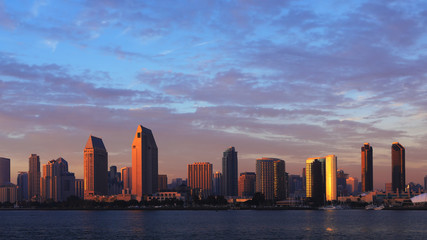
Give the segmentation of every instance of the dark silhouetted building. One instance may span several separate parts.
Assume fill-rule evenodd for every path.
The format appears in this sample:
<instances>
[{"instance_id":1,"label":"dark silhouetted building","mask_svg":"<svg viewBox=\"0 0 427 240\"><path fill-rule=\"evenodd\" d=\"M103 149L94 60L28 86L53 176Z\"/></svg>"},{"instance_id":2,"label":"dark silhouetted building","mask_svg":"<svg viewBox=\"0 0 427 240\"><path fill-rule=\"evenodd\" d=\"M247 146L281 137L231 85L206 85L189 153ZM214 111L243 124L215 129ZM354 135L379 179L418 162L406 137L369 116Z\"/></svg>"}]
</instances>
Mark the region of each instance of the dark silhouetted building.
<instances>
[{"instance_id":1,"label":"dark silhouetted building","mask_svg":"<svg viewBox=\"0 0 427 240\"><path fill-rule=\"evenodd\" d=\"M346 181L348 177L348 174L345 173L344 170L340 169L337 172L337 187L338 195L341 196L346 195L347 193L347 188Z\"/></svg>"},{"instance_id":2,"label":"dark silhouetted building","mask_svg":"<svg viewBox=\"0 0 427 240\"><path fill-rule=\"evenodd\" d=\"M256 192L263 193L266 200L282 200L286 198L286 193L285 170L285 161L275 158L262 158L256 160Z\"/></svg>"},{"instance_id":3,"label":"dark silhouetted building","mask_svg":"<svg viewBox=\"0 0 427 240\"><path fill-rule=\"evenodd\" d=\"M244 172L240 174L239 181L238 196L243 197L250 197L254 195L255 191L256 178L256 174L253 172Z\"/></svg>"},{"instance_id":4,"label":"dark silhouetted building","mask_svg":"<svg viewBox=\"0 0 427 240\"><path fill-rule=\"evenodd\" d=\"M427 174L424 178L424 192L427 192Z\"/></svg>"},{"instance_id":5,"label":"dark silhouetted building","mask_svg":"<svg viewBox=\"0 0 427 240\"><path fill-rule=\"evenodd\" d=\"M405 179L405 149L400 143L396 142L395 141L392 145L391 149L392 167L392 190L395 192L403 192L406 186Z\"/></svg>"},{"instance_id":6,"label":"dark silhouetted building","mask_svg":"<svg viewBox=\"0 0 427 240\"><path fill-rule=\"evenodd\" d=\"M168 182L167 175L165 174L161 175L158 175L158 192L164 191L168 191Z\"/></svg>"},{"instance_id":7,"label":"dark silhouetted building","mask_svg":"<svg viewBox=\"0 0 427 240\"><path fill-rule=\"evenodd\" d=\"M218 171L214 173L213 180L213 194L217 196L220 195L222 195L222 190L221 192L222 186L222 173Z\"/></svg>"},{"instance_id":8,"label":"dark silhouetted building","mask_svg":"<svg viewBox=\"0 0 427 240\"><path fill-rule=\"evenodd\" d=\"M362 183L361 181L362 187L362 192L366 192L373 191L373 150L369 143L364 143L364 146L361 147L361 169Z\"/></svg>"},{"instance_id":9,"label":"dark silhouetted building","mask_svg":"<svg viewBox=\"0 0 427 240\"><path fill-rule=\"evenodd\" d=\"M288 187L289 195L292 197L304 197L305 195L304 189L303 186L303 179L301 176L297 175L291 175L289 176Z\"/></svg>"},{"instance_id":10,"label":"dark silhouetted building","mask_svg":"<svg viewBox=\"0 0 427 240\"><path fill-rule=\"evenodd\" d=\"M117 172L117 167L115 166L110 166L110 170L108 173L108 187L109 195L117 195L122 193L123 186L123 182L121 180L121 173L119 172Z\"/></svg>"},{"instance_id":11,"label":"dark silhouetted building","mask_svg":"<svg viewBox=\"0 0 427 240\"><path fill-rule=\"evenodd\" d=\"M222 164L222 191L224 196L237 196L238 194L238 163L237 152L236 152L234 147L230 147L223 153Z\"/></svg>"},{"instance_id":12,"label":"dark silhouetted building","mask_svg":"<svg viewBox=\"0 0 427 240\"><path fill-rule=\"evenodd\" d=\"M108 154L103 142L102 139L91 135L88 140L84 150L84 192L85 198L90 196L97 195L108 195Z\"/></svg>"},{"instance_id":13,"label":"dark silhouetted building","mask_svg":"<svg viewBox=\"0 0 427 240\"><path fill-rule=\"evenodd\" d=\"M75 179L75 191L74 195L81 199L85 198L84 197L84 179Z\"/></svg>"},{"instance_id":14,"label":"dark silhouetted building","mask_svg":"<svg viewBox=\"0 0 427 240\"><path fill-rule=\"evenodd\" d=\"M10 159L6 158L0 157L0 185L6 184L10 183Z\"/></svg>"},{"instance_id":15,"label":"dark silhouetted building","mask_svg":"<svg viewBox=\"0 0 427 240\"><path fill-rule=\"evenodd\" d=\"M158 150L155 139L151 130L140 125L139 125L135 134L132 146L132 195L136 195L139 201L143 196L143 195L156 193L158 189Z\"/></svg>"},{"instance_id":16,"label":"dark silhouetted building","mask_svg":"<svg viewBox=\"0 0 427 240\"><path fill-rule=\"evenodd\" d=\"M28 173L26 172L19 172L17 177L18 195L18 200L21 201L26 201L29 199L28 196Z\"/></svg>"},{"instance_id":17,"label":"dark silhouetted building","mask_svg":"<svg viewBox=\"0 0 427 240\"><path fill-rule=\"evenodd\" d=\"M29 191L28 195L29 199L40 196L40 179L41 175L40 170L40 158L39 156L35 154L31 154L29 158L29 162L28 181L28 191Z\"/></svg>"}]
</instances>

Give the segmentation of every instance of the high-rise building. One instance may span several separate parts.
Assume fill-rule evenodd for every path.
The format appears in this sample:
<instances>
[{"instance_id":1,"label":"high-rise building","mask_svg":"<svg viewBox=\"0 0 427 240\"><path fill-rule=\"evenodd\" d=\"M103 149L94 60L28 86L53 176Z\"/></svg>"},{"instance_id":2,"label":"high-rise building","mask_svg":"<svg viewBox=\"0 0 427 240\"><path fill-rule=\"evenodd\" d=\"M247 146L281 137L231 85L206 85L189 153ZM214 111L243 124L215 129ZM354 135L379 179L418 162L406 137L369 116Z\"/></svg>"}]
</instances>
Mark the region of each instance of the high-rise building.
<instances>
[{"instance_id":1,"label":"high-rise building","mask_svg":"<svg viewBox=\"0 0 427 240\"><path fill-rule=\"evenodd\" d=\"M108 173L108 194L110 195L114 195L121 194L122 192L123 187L123 183L121 179L121 172L117 172L117 167L115 166L110 166L110 170Z\"/></svg>"},{"instance_id":2,"label":"high-rise building","mask_svg":"<svg viewBox=\"0 0 427 240\"><path fill-rule=\"evenodd\" d=\"M19 172L17 177L18 195L18 200L21 201L27 201L28 199L28 173L26 172Z\"/></svg>"},{"instance_id":3,"label":"high-rise building","mask_svg":"<svg viewBox=\"0 0 427 240\"><path fill-rule=\"evenodd\" d=\"M83 199L84 197L84 179L75 179L75 194L73 194L79 198Z\"/></svg>"},{"instance_id":4,"label":"high-rise building","mask_svg":"<svg viewBox=\"0 0 427 240\"><path fill-rule=\"evenodd\" d=\"M301 176L297 175L291 175L289 176L288 189L290 196L297 197L301 197L305 196L305 194L303 188L303 180Z\"/></svg>"},{"instance_id":5,"label":"high-rise building","mask_svg":"<svg viewBox=\"0 0 427 240\"><path fill-rule=\"evenodd\" d=\"M84 192L85 198L95 195L108 195L108 154L103 142L102 139L91 135L88 140L84 150Z\"/></svg>"},{"instance_id":6,"label":"high-rise building","mask_svg":"<svg viewBox=\"0 0 427 240\"><path fill-rule=\"evenodd\" d=\"M338 195L341 196L346 194L347 192L347 186L346 181L348 177L348 174L345 173L344 170L340 169L337 172L337 187Z\"/></svg>"},{"instance_id":7,"label":"high-rise building","mask_svg":"<svg viewBox=\"0 0 427 240\"><path fill-rule=\"evenodd\" d=\"M424 192L426 192L427 194L427 174L424 178Z\"/></svg>"},{"instance_id":8,"label":"high-rise building","mask_svg":"<svg viewBox=\"0 0 427 240\"><path fill-rule=\"evenodd\" d=\"M10 183L10 159L6 158L0 157L0 185L1 185L5 184Z\"/></svg>"},{"instance_id":9,"label":"high-rise building","mask_svg":"<svg viewBox=\"0 0 427 240\"><path fill-rule=\"evenodd\" d=\"M128 194L131 193L132 185L132 167L125 167L121 168L121 173L123 184L123 188L124 192Z\"/></svg>"},{"instance_id":10,"label":"high-rise building","mask_svg":"<svg viewBox=\"0 0 427 240\"><path fill-rule=\"evenodd\" d=\"M358 192L358 187L359 183L357 178L352 177L348 177L350 178L346 179L347 189L348 193L353 194L357 194Z\"/></svg>"},{"instance_id":11,"label":"high-rise building","mask_svg":"<svg viewBox=\"0 0 427 240\"><path fill-rule=\"evenodd\" d=\"M225 152L224 150L222 161L222 191L224 196L237 196L238 194L238 163L237 152L236 152L234 147L229 147Z\"/></svg>"},{"instance_id":12,"label":"high-rise building","mask_svg":"<svg viewBox=\"0 0 427 240\"><path fill-rule=\"evenodd\" d=\"M174 180L173 178L169 188L171 189L175 189L174 190L178 188L184 184L184 182L182 178L174 178Z\"/></svg>"},{"instance_id":13,"label":"high-rise building","mask_svg":"<svg viewBox=\"0 0 427 240\"><path fill-rule=\"evenodd\" d=\"M13 204L14 203L18 200L17 195L17 189L18 189L17 185L16 185L9 182L2 185L0 185L0 203L8 202Z\"/></svg>"},{"instance_id":14,"label":"high-rise building","mask_svg":"<svg viewBox=\"0 0 427 240\"><path fill-rule=\"evenodd\" d=\"M373 150L369 143L364 143L364 146L361 147L361 164L362 188L362 192L366 192L373 191Z\"/></svg>"},{"instance_id":15,"label":"high-rise building","mask_svg":"<svg viewBox=\"0 0 427 240\"><path fill-rule=\"evenodd\" d=\"M213 180L213 193L215 196L222 195L222 173L218 171L214 173Z\"/></svg>"},{"instance_id":16,"label":"high-rise building","mask_svg":"<svg viewBox=\"0 0 427 240\"><path fill-rule=\"evenodd\" d=\"M286 196L285 167L285 161L275 158L261 158L256 160L256 192L259 192L263 194L266 200L283 200Z\"/></svg>"},{"instance_id":17,"label":"high-rise building","mask_svg":"<svg viewBox=\"0 0 427 240\"><path fill-rule=\"evenodd\" d=\"M255 192L256 176L255 172L244 172L240 174L239 181L238 196L243 197L249 197L253 196Z\"/></svg>"},{"instance_id":18,"label":"high-rise building","mask_svg":"<svg viewBox=\"0 0 427 240\"><path fill-rule=\"evenodd\" d=\"M31 154L29 158L29 162L28 181L28 195L29 199L40 196L40 179L41 175L40 170L40 158L39 156L35 154Z\"/></svg>"},{"instance_id":19,"label":"high-rise building","mask_svg":"<svg viewBox=\"0 0 427 240\"><path fill-rule=\"evenodd\" d=\"M66 160L62 158L57 158L59 159L49 161L48 163L43 165L43 176L41 179L41 196L43 200L51 199L56 202L61 201L66 201L68 197L75 195L75 178L74 173L68 172L68 164Z\"/></svg>"},{"instance_id":20,"label":"high-rise building","mask_svg":"<svg viewBox=\"0 0 427 240\"><path fill-rule=\"evenodd\" d=\"M395 141L392 145L391 149L392 167L392 188L394 192L403 192L406 186L405 181L405 149L400 143L396 142Z\"/></svg>"},{"instance_id":21,"label":"high-rise building","mask_svg":"<svg viewBox=\"0 0 427 240\"><path fill-rule=\"evenodd\" d=\"M188 164L188 187L194 190L200 191L200 195L203 197L206 197L212 194L212 164L207 162L199 162L192 164Z\"/></svg>"},{"instance_id":22,"label":"high-rise building","mask_svg":"<svg viewBox=\"0 0 427 240\"><path fill-rule=\"evenodd\" d=\"M306 197L317 203L321 203L325 201L332 201L337 200L337 157L334 155L329 155L322 158L308 158L306 161Z\"/></svg>"},{"instance_id":23,"label":"high-rise building","mask_svg":"<svg viewBox=\"0 0 427 240\"><path fill-rule=\"evenodd\" d=\"M137 196L138 199L141 199L143 195L148 194L152 194L158 191L158 150L153 134L151 130L140 125L139 125L136 132L132 145L132 194Z\"/></svg>"},{"instance_id":24,"label":"high-rise building","mask_svg":"<svg viewBox=\"0 0 427 240\"><path fill-rule=\"evenodd\" d=\"M168 191L168 179L166 174L162 174L161 176L159 173L158 178L158 192L164 191Z\"/></svg>"}]
</instances>

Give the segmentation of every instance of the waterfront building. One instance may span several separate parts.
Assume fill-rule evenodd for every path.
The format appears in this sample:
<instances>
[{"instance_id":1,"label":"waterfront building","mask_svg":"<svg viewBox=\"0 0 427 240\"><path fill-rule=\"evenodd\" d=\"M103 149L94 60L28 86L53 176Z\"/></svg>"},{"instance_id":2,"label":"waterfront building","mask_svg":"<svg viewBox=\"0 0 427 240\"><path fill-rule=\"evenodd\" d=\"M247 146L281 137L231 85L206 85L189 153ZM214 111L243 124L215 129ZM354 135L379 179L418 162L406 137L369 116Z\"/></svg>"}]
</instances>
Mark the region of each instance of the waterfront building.
<instances>
[{"instance_id":1,"label":"waterfront building","mask_svg":"<svg viewBox=\"0 0 427 240\"><path fill-rule=\"evenodd\" d=\"M168 199L176 199L181 201L185 201L185 196L178 192L160 192L147 196L147 201L157 200L158 201L164 201Z\"/></svg>"},{"instance_id":2,"label":"waterfront building","mask_svg":"<svg viewBox=\"0 0 427 240\"><path fill-rule=\"evenodd\" d=\"M403 192L406 186L405 179L406 181L405 174L405 149L400 143L396 142L395 141L392 145L391 149L392 167L392 188L393 192Z\"/></svg>"},{"instance_id":3,"label":"waterfront building","mask_svg":"<svg viewBox=\"0 0 427 240\"><path fill-rule=\"evenodd\" d=\"M286 196L285 167L285 163L283 160L275 158L261 158L256 160L256 192L260 192L264 195L266 200L283 200Z\"/></svg>"},{"instance_id":4,"label":"waterfront building","mask_svg":"<svg viewBox=\"0 0 427 240\"><path fill-rule=\"evenodd\" d=\"M17 177L18 195L18 201L26 201L29 199L28 196L28 173L26 172L19 172Z\"/></svg>"},{"instance_id":5,"label":"waterfront building","mask_svg":"<svg viewBox=\"0 0 427 240\"><path fill-rule=\"evenodd\" d=\"M353 195L358 193L358 188L359 182L357 178L353 177L348 177L350 178L346 179L347 189L348 193L353 194Z\"/></svg>"},{"instance_id":6,"label":"waterfront building","mask_svg":"<svg viewBox=\"0 0 427 240\"><path fill-rule=\"evenodd\" d=\"M17 189L18 189L17 185L16 185L9 182L1 185L0 186L0 203L3 203L8 202L13 204L14 203L17 201L18 201L17 194Z\"/></svg>"},{"instance_id":7,"label":"waterfront building","mask_svg":"<svg viewBox=\"0 0 427 240\"><path fill-rule=\"evenodd\" d=\"M222 173L218 171L214 173L213 180L213 193L215 196L222 195L221 184L222 186Z\"/></svg>"},{"instance_id":8,"label":"waterfront building","mask_svg":"<svg viewBox=\"0 0 427 240\"><path fill-rule=\"evenodd\" d=\"M361 169L362 183L361 181L362 187L362 192L366 192L373 191L373 150L369 143L364 143L364 146L361 147Z\"/></svg>"},{"instance_id":9,"label":"waterfront building","mask_svg":"<svg viewBox=\"0 0 427 240\"><path fill-rule=\"evenodd\" d=\"M234 147L230 147L223 152L222 165L222 189L221 189L224 196L237 196L238 194L238 161L237 152L236 152Z\"/></svg>"},{"instance_id":10,"label":"waterfront building","mask_svg":"<svg viewBox=\"0 0 427 240\"><path fill-rule=\"evenodd\" d=\"M37 197L36 198L40 196L40 179L41 175L40 170L40 157L36 154L32 154L29 158L29 162L28 181L28 196L31 200L33 197Z\"/></svg>"},{"instance_id":11,"label":"waterfront building","mask_svg":"<svg viewBox=\"0 0 427 240\"><path fill-rule=\"evenodd\" d=\"M244 172L240 174L239 180L239 184L238 193L239 197L251 197L253 196L255 192L256 176L255 172Z\"/></svg>"},{"instance_id":12,"label":"waterfront building","mask_svg":"<svg viewBox=\"0 0 427 240\"><path fill-rule=\"evenodd\" d=\"M166 174L162 174L161 176L159 173L158 178L158 192L167 191L168 191L168 179Z\"/></svg>"},{"instance_id":13,"label":"waterfront building","mask_svg":"<svg viewBox=\"0 0 427 240\"><path fill-rule=\"evenodd\" d=\"M140 125L139 125L136 132L132 145L132 195L136 195L138 200L142 199L143 195L148 194L152 194L158 191L158 150L153 134L151 130Z\"/></svg>"},{"instance_id":14,"label":"waterfront building","mask_svg":"<svg viewBox=\"0 0 427 240\"><path fill-rule=\"evenodd\" d=\"M115 166L110 166L110 170L108 173L108 194L110 195L114 195L121 194L122 192L123 187L123 183L121 179L121 172L117 172L117 167Z\"/></svg>"},{"instance_id":15,"label":"waterfront building","mask_svg":"<svg viewBox=\"0 0 427 240\"><path fill-rule=\"evenodd\" d=\"M337 187L338 195L341 196L342 196L347 194L347 188L346 181L349 175L344 172L344 170L340 169L337 172Z\"/></svg>"},{"instance_id":16,"label":"waterfront building","mask_svg":"<svg viewBox=\"0 0 427 240\"><path fill-rule=\"evenodd\" d=\"M132 167L125 167L121 168L121 173L123 185L123 191L128 194L132 193L131 192L132 186Z\"/></svg>"},{"instance_id":17,"label":"waterfront building","mask_svg":"<svg viewBox=\"0 0 427 240\"><path fill-rule=\"evenodd\" d=\"M43 165L43 176L41 179L41 194L42 200L46 200L51 199L56 202L66 201L68 197L75 195L75 178L74 173L68 172L68 164L66 160L62 158L57 158L59 159L49 161L48 163Z\"/></svg>"},{"instance_id":18,"label":"waterfront building","mask_svg":"<svg viewBox=\"0 0 427 240\"><path fill-rule=\"evenodd\" d=\"M424 192L426 192L427 194L427 174L424 178Z\"/></svg>"},{"instance_id":19,"label":"waterfront building","mask_svg":"<svg viewBox=\"0 0 427 240\"><path fill-rule=\"evenodd\" d=\"M74 195L79 198L82 199L84 198L84 179L75 179L75 188L74 186L75 191Z\"/></svg>"},{"instance_id":20,"label":"waterfront building","mask_svg":"<svg viewBox=\"0 0 427 240\"><path fill-rule=\"evenodd\" d=\"M5 184L10 183L10 159L6 158L0 157L0 185L1 185Z\"/></svg>"},{"instance_id":21,"label":"waterfront building","mask_svg":"<svg viewBox=\"0 0 427 240\"><path fill-rule=\"evenodd\" d=\"M297 197L301 197L305 196L305 194L303 188L303 180L301 176L297 175L290 175L289 178L288 188L290 196Z\"/></svg>"},{"instance_id":22,"label":"waterfront building","mask_svg":"<svg viewBox=\"0 0 427 240\"><path fill-rule=\"evenodd\" d=\"M205 198L210 195L212 195L212 164L208 162L197 162L193 164L188 164L188 187L192 189L194 193L194 191L199 191L199 195L203 198Z\"/></svg>"},{"instance_id":23,"label":"waterfront building","mask_svg":"<svg viewBox=\"0 0 427 240\"><path fill-rule=\"evenodd\" d=\"M393 192L392 183L385 183L385 190L386 194L394 193Z\"/></svg>"},{"instance_id":24,"label":"waterfront building","mask_svg":"<svg viewBox=\"0 0 427 240\"><path fill-rule=\"evenodd\" d=\"M323 203L325 201L333 201L337 200L337 157L334 155L330 155L320 158L308 158L306 161L306 197L310 199L311 201L319 203Z\"/></svg>"},{"instance_id":25,"label":"waterfront building","mask_svg":"<svg viewBox=\"0 0 427 240\"><path fill-rule=\"evenodd\" d=\"M90 136L84 149L84 191L85 199L90 196L97 195L108 195L108 154L103 142L101 138L90 135Z\"/></svg>"}]
</instances>

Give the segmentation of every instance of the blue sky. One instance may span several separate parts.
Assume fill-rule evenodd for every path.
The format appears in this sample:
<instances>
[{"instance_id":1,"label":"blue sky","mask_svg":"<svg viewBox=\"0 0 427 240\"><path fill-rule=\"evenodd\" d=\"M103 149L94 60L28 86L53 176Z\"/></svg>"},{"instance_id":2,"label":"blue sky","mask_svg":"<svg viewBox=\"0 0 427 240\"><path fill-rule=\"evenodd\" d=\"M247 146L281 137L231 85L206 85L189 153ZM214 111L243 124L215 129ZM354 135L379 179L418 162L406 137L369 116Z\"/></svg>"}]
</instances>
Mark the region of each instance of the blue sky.
<instances>
[{"instance_id":1,"label":"blue sky","mask_svg":"<svg viewBox=\"0 0 427 240\"><path fill-rule=\"evenodd\" d=\"M28 168L28 158L31 153L40 154L42 165L62 155L70 164L70 169L80 178L83 174L83 149L90 133L103 138L109 154L109 165L131 166L130 144L138 123L153 130L159 147L159 172L168 174L170 178L186 176L186 164L209 160L220 171L222 151L233 144L239 153L239 171L254 171L256 157L278 157L284 159L291 174L300 174L306 158L334 154L338 155L338 167L360 179L360 146L369 141L374 148L374 185L379 188L391 180L390 146L392 142L398 141L407 148L407 181L421 182L427 171L425 159L427 88L426 74L427 52L427 10L423 1L208 1L0 1L0 155L12 158L12 177Z\"/></svg>"}]
</instances>

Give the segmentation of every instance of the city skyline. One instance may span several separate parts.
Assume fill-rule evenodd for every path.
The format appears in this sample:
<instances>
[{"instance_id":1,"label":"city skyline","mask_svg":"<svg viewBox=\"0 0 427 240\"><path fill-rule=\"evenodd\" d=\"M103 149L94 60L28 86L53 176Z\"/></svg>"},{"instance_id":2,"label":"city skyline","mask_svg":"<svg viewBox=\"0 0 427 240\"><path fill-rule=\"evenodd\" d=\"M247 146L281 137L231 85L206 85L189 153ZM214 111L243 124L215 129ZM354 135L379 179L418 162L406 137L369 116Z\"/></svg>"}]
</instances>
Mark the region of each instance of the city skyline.
<instances>
[{"instance_id":1,"label":"city skyline","mask_svg":"<svg viewBox=\"0 0 427 240\"><path fill-rule=\"evenodd\" d=\"M159 150L159 172L168 174L169 179L186 177L186 165L198 161L207 161L213 164L214 172L221 171L221 152L228 146L234 146L239 152L239 172L255 172L255 158L270 157L286 160L287 173L300 174L307 158L334 153L338 158L338 167L362 182L359 148L366 141L374 148L373 164L374 189L384 189L384 183L391 183L390 144L398 141L406 148L406 182L422 183L427 170L426 153L427 87L425 63L427 59L424 11L426 7L422 1L396 2L347 1L343 4L332 1L200 1L185 4L163 1L93 1L65 2L40 0L0 1L0 98L2 105L0 112L0 156L11 159L11 180L15 182L19 171L28 170L28 155L36 152L43 164L62 155L78 180L83 178L83 162L82 149L89 134L102 137L109 152L109 166L114 165L119 169L131 166L131 138L135 126L141 123L153 130Z\"/></svg>"}]
</instances>

